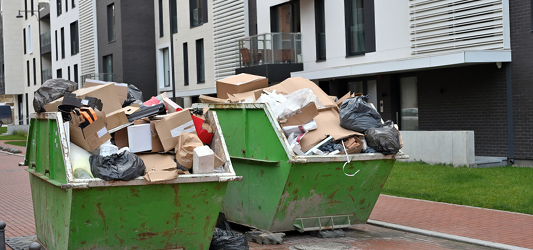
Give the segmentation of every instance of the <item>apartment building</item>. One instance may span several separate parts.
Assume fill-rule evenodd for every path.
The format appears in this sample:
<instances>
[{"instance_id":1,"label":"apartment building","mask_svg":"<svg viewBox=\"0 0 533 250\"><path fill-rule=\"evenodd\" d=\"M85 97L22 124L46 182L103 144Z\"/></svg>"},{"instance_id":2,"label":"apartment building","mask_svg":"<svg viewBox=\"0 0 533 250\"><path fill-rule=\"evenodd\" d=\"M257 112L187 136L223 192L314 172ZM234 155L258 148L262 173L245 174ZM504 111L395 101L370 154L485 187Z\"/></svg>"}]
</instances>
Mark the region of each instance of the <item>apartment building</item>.
<instances>
[{"instance_id":1,"label":"apartment building","mask_svg":"<svg viewBox=\"0 0 533 250\"><path fill-rule=\"evenodd\" d=\"M278 43L294 46L294 52L288 52L285 59L282 52L272 52L254 44L260 50L282 58L276 64L302 63L304 69L290 72L290 76L300 76L313 80L328 93L340 97L348 91L368 94L383 118L392 120L400 125L401 130L437 131L464 130L473 130L475 134L475 156L507 157L509 163L524 165L532 164L533 155L529 149L531 142L528 109L532 102L529 93L533 90L530 84L532 61L528 59L532 50L531 35L532 6L530 1L489 0L475 1L441 0L399 1L347 0L302 0L298 1L266 0L257 2L257 18L248 22L257 22L257 34L268 34L279 31L283 33L296 33L294 38L286 34ZM243 63L244 57L240 55L241 65L237 72L253 72L254 58L266 58L250 49L250 62ZM283 46L277 49L291 49Z\"/></svg>"},{"instance_id":2,"label":"apartment building","mask_svg":"<svg viewBox=\"0 0 533 250\"><path fill-rule=\"evenodd\" d=\"M52 63L51 71L53 78L61 78L80 83L80 66L81 62L80 49L80 37L79 26L80 8L78 0L52 0L50 7L50 15L52 16L50 25L51 47L50 60Z\"/></svg>"}]
</instances>

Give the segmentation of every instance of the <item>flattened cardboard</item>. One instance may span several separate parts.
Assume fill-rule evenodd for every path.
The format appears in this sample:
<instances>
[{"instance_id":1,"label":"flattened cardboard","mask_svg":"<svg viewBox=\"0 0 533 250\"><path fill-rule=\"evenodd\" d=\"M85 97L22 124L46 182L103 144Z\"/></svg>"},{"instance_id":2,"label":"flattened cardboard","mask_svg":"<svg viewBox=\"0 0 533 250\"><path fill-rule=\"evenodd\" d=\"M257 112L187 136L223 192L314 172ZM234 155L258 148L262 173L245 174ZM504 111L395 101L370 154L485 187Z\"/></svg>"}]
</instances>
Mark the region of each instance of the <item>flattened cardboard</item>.
<instances>
[{"instance_id":1,"label":"flattened cardboard","mask_svg":"<svg viewBox=\"0 0 533 250\"><path fill-rule=\"evenodd\" d=\"M303 152L307 151L324 139L329 135L332 136L334 141L348 137L353 135L364 136L363 134L353 131L342 128L339 123L340 119L338 112L334 109L327 109L319 111L318 115L314 119L317 124L317 129L308 132L302 139L300 143Z\"/></svg>"},{"instance_id":2,"label":"flattened cardboard","mask_svg":"<svg viewBox=\"0 0 533 250\"><path fill-rule=\"evenodd\" d=\"M106 128L107 123L104 112L96 112L98 119L84 128L83 129L77 126L70 126L70 133L71 141L80 147L90 152L94 151L96 149L101 145L112 138Z\"/></svg>"},{"instance_id":3,"label":"flattened cardboard","mask_svg":"<svg viewBox=\"0 0 533 250\"><path fill-rule=\"evenodd\" d=\"M77 90L72 93L75 93L77 98L83 99L87 96L97 98L101 100L103 104L103 111L106 113L112 113L112 112L122 108L122 103L119 102L118 95L115 89L114 84L101 84L97 86L85 87ZM57 107L62 103L63 98L59 98L45 105L44 107L47 112L53 112L57 111Z\"/></svg>"},{"instance_id":4,"label":"flattened cardboard","mask_svg":"<svg viewBox=\"0 0 533 250\"><path fill-rule=\"evenodd\" d=\"M134 125L150 123L150 127L152 146L152 151L150 151L154 153L158 152L162 152L164 149L161 143L160 139L158 135L155 127L155 123L156 121L149 120L148 118L141 118L143 119L136 120L134 121Z\"/></svg>"},{"instance_id":5,"label":"flattened cardboard","mask_svg":"<svg viewBox=\"0 0 533 250\"><path fill-rule=\"evenodd\" d=\"M169 154L136 154L141 158L145 164L146 168L146 172L143 178L151 182L163 181L176 179L178 175L178 170L176 167L176 162L174 162L174 156Z\"/></svg>"},{"instance_id":6,"label":"flattened cardboard","mask_svg":"<svg viewBox=\"0 0 533 250\"><path fill-rule=\"evenodd\" d=\"M218 98L202 95L201 96L200 94L199 99L202 103L228 103L231 101L228 99L224 99Z\"/></svg>"},{"instance_id":7,"label":"flattened cardboard","mask_svg":"<svg viewBox=\"0 0 533 250\"><path fill-rule=\"evenodd\" d=\"M150 124L140 124L127 127L128 135L128 139L130 151L134 153L140 152L151 151L152 149L150 126Z\"/></svg>"},{"instance_id":8,"label":"flattened cardboard","mask_svg":"<svg viewBox=\"0 0 533 250\"><path fill-rule=\"evenodd\" d=\"M268 87L268 80L266 77L254 75L243 73L216 81L217 95L218 98L227 99L229 94L241 93L249 91Z\"/></svg>"},{"instance_id":9,"label":"flattened cardboard","mask_svg":"<svg viewBox=\"0 0 533 250\"><path fill-rule=\"evenodd\" d=\"M315 83L307 79L300 77L292 77L294 78L289 78L276 85L263 89L270 92L276 90L278 94L279 92L286 93L291 93L304 88L310 88L317 97L324 107L327 108L333 107L334 108L338 108L336 103Z\"/></svg>"},{"instance_id":10,"label":"flattened cardboard","mask_svg":"<svg viewBox=\"0 0 533 250\"><path fill-rule=\"evenodd\" d=\"M128 83L114 83L115 87L119 100L120 104L122 105L127 98ZM85 84L84 82L84 87L88 87L97 86L99 85L111 83L111 82L102 81L90 79L86 79Z\"/></svg>"},{"instance_id":11,"label":"flattened cardboard","mask_svg":"<svg viewBox=\"0 0 533 250\"><path fill-rule=\"evenodd\" d=\"M242 93L229 94L228 96L230 100L231 103L238 103L242 101L244 101L249 98L252 98L253 102L260 98L261 94L263 93L263 89L259 89L259 90L250 91Z\"/></svg>"},{"instance_id":12,"label":"flattened cardboard","mask_svg":"<svg viewBox=\"0 0 533 250\"><path fill-rule=\"evenodd\" d=\"M319 113L313 101L299 110L299 112L301 112L286 118L282 123L280 120L280 123L281 127L290 126L294 126L301 125L305 124L309 122L319 114Z\"/></svg>"},{"instance_id":13,"label":"flattened cardboard","mask_svg":"<svg viewBox=\"0 0 533 250\"><path fill-rule=\"evenodd\" d=\"M352 97L350 92L349 92L342 97L336 102L337 105L340 109L340 105L341 106L343 101L351 97Z\"/></svg>"},{"instance_id":14,"label":"flattened cardboard","mask_svg":"<svg viewBox=\"0 0 533 250\"><path fill-rule=\"evenodd\" d=\"M119 109L106 115L107 123L108 121L107 128L110 130L119 126L129 123L127 116L140 110L138 103L130 106Z\"/></svg>"},{"instance_id":15,"label":"flattened cardboard","mask_svg":"<svg viewBox=\"0 0 533 250\"><path fill-rule=\"evenodd\" d=\"M165 152L172 150L177 144L179 140L179 136L182 132L186 132L196 134L196 130L192 119L189 110L185 108L185 110L170 114L155 123L155 127L160 139L163 146Z\"/></svg>"}]
</instances>

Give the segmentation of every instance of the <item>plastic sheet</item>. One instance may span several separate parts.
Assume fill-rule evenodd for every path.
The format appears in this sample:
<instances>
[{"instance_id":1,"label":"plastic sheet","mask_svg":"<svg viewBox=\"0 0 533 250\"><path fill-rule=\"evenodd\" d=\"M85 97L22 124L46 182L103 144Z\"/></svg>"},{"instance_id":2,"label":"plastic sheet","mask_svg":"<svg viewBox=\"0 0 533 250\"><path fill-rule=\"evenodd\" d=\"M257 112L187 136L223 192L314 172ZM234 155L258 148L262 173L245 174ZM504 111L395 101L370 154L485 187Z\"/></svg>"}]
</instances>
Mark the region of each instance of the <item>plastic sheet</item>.
<instances>
[{"instance_id":1,"label":"plastic sheet","mask_svg":"<svg viewBox=\"0 0 533 250\"><path fill-rule=\"evenodd\" d=\"M378 128L382 126L381 121L381 117L379 113L372 107L366 102L368 96L358 96L344 100L340 108L340 123L341 127L358 132L363 133L370 128Z\"/></svg>"},{"instance_id":2,"label":"plastic sheet","mask_svg":"<svg viewBox=\"0 0 533 250\"><path fill-rule=\"evenodd\" d=\"M108 181L120 180L127 181L134 179L145 174L145 165L141 158L134 154L128 151L122 151L122 152L108 156L94 155L89 158L90 163L91 167L91 171L94 177L102 179Z\"/></svg>"},{"instance_id":3,"label":"plastic sheet","mask_svg":"<svg viewBox=\"0 0 533 250\"><path fill-rule=\"evenodd\" d=\"M143 102L143 98L142 91L139 90L136 86L132 84L128 84L127 97L122 106L122 107L126 107L129 106L134 103L142 104Z\"/></svg>"},{"instance_id":4,"label":"plastic sheet","mask_svg":"<svg viewBox=\"0 0 533 250\"><path fill-rule=\"evenodd\" d=\"M389 120L384 124L382 128L371 128L366 131L365 136L369 147L385 155L396 154L401 148L399 136L399 132L394 126L393 122Z\"/></svg>"},{"instance_id":5,"label":"plastic sheet","mask_svg":"<svg viewBox=\"0 0 533 250\"><path fill-rule=\"evenodd\" d=\"M50 102L64 96L65 92L71 92L76 90L78 86L76 82L69 81L64 79L59 78L57 79L50 79L44 82L39 89L35 92L33 102L34 109L37 113L46 112L44 106Z\"/></svg>"},{"instance_id":6,"label":"plastic sheet","mask_svg":"<svg viewBox=\"0 0 533 250\"><path fill-rule=\"evenodd\" d=\"M303 107L312 102L313 102L319 106L322 106L317 97L310 88L303 88L287 95L279 94L275 92L267 92L260 97L255 103L268 103L277 119L283 119L287 117L292 115Z\"/></svg>"}]
</instances>

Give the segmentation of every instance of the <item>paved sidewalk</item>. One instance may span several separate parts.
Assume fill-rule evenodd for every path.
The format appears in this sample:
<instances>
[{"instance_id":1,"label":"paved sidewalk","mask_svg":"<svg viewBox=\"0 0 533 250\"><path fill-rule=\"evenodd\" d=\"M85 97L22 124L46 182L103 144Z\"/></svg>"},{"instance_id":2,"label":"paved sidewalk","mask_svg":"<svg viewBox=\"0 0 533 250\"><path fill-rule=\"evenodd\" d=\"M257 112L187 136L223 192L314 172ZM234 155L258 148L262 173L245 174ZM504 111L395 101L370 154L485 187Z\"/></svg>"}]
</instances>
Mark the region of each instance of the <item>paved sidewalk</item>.
<instances>
[{"instance_id":1,"label":"paved sidewalk","mask_svg":"<svg viewBox=\"0 0 533 250\"><path fill-rule=\"evenodd\" d=\"M406 226L476 239L515 246L526 248L533 248L533 216L529 215L486 209L412 199L383 195L381 195L369 219Z\"/></svg>"}]
</instances>

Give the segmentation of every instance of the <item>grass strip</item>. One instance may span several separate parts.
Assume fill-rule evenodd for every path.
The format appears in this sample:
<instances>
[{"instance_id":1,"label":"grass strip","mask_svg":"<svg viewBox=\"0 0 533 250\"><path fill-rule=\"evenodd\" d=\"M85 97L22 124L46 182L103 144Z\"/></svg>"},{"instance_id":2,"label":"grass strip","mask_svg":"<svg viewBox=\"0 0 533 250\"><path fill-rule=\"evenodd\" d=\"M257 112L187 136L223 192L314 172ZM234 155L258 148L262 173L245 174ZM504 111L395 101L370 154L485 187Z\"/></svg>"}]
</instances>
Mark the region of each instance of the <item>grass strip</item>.
<instances>
[{"instance_id":1,"label":"grass strip","mask_svg":"<svg viewBox=\"0 0 533 250\"><path fill-rule=\"evenodd\" d=\"M0 127L0 134L2 134L7 132L7 127Z\"/></svg>"},{"instance_id":2,"label":"grass strip","mask_svg":"<svg viewBox=\"0 0 533 250\"><path fill-rule=\"evenodd\" d=\"M26 136L16 135L2 135L4 136L0 136L0 140L25 140L27 139Z\"/></svg>"},{"instance_id":3,"label":"grass strip","mask_svg":"<svg viewBox=\"0 0 533 250\"><path fill-rule=\"evenodd\" d=\"M7 142L3 142L6 144L19 146L24 147L26 147L26 141L9 141Z\"/></svg>"},{"instance_id":4,"label":"grass strip","mask_svg":"<svg viewBox=\"0 0 533 250\"><path fill-rule=\"evenodd\" d=\"M416 162L406 163L397 161L385 185L382 193L397 196L427 200L501 210L529 214L533 214L533 186L530 182L533 178L533 168L517 167L471 168L462 167L458 168L442 165L431 165L424 163Z\"/></svg>"}]
</instances>

